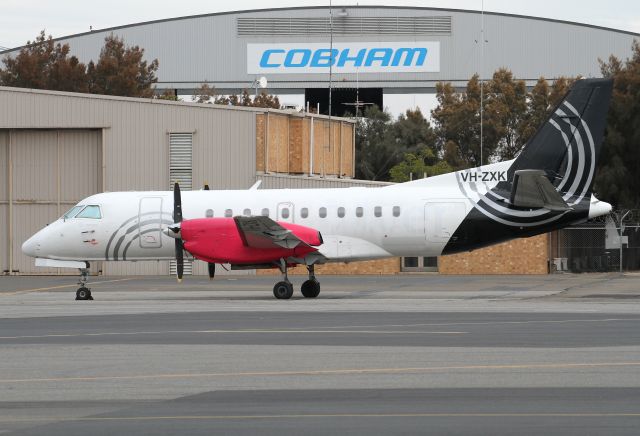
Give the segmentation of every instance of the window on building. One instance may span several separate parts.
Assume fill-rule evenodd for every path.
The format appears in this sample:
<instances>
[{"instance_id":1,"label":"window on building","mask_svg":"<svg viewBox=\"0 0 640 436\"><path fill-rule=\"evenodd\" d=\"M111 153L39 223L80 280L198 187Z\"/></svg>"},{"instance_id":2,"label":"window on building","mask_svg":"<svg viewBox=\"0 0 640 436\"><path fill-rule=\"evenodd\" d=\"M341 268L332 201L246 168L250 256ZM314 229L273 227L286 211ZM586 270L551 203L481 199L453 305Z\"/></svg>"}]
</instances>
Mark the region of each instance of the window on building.
<instances>
[{"instance_id":1,"label":"window on building","mask_svg":"<svg viewBox=\"0 0 640 436\"><path fill-rule=\"evenodd\" d=\"M251 216L251 210L247 208L245 210L244 208L243 215L246 216Z\"/></svg>"},{"instance_id":2,"label":"window on building","mask_svg":"<svg viewBox=\"0 0 640 436\"><path fill-rule=\"evenodd\" d=\"M404 262L404 267L407 268L417 268L418 266L418 257L405 257L403 258Z\"/></svg>"},{"instance_id":3,"label":"window on building","mask_svg":"<svg viewBox=\"0 0 640 436\"><path fill-rule=\"evenodd\" d=\"M210 218L214 216L214 211L211 209L207 209L205 213L205 217Z\"/></svg>"},{"instance_id":4,"label":"window on building","mask_svg":"<svg viewBox=\"0 0 640 436\"><path fill-rule=\"evenodd\" d=\"M393 209L393 216L395 217L399 217L401 211L399 206L394 206Z\"/></svg>"},{"instance_id":5,"label":"window on building","mask_svg":"<svg viewBox=\"0 0 640 436\"><path fill-rule=\"evenodd\" d=\"M75 217L78 218L101 219L102 217L100 209L100 207L96 205L88 205Z\"/></svg>"},{"instance_id":6,"label":"window on building","mask_svg":"<svg viewBox=\"0 0 640 436\"><path fill-rule=\"evenodd\" d=\"M308 216L308 208L305 207L301 209L301 217L303 218L307 218Z\"/></svg>"},{"instance_id":7,"label":"window on building","mask_svg":"<svg viewBox=\"0 0 640 436\"><path fill-rule=\"evenodd\" d=\"M380 206L375 206L374 211L374 212L375 217L381 217L382 215L382 207Z\"/></svg>"},{"instance_id":8,"label":"window on building","mask_svg":"<svg viewBox=\"0 0 640 436\"><path fill-rule=\"evenodd\" d=\"M361 207L356 207L356 217L362 217L363 215L363 208Z\"/></svg>"},{"instance_id":9,"label":"window on building","mask_svg":"<svg viewBox=\"0 0 640 436\"><path fill-rule=\"evenodd\" d=\"M226 209L225 212L225 217L231 217L233 216L233 212L232 209Z\"/></svg>"},{"instance_id":10,"label":"window on building","mask_svg":"<svg viewBox=\"0 0 640 436\"><path fill-rule=\"evenodd\" d=\"M339 207L337 210L337 214L339 218L343 218L345 215L345 208L343 207Z\"/></svg>"},{"instance_id":11,"label":"window on building","mask_svg":"<svg viewBox=\"0 0 640 436\"><path fill-rule=\"evenodd\" d=\"M262 217L263 216L267 216L268 218L269 214L269 209L267 208L263 208L261 212Z\"/></svg>"},{"instance_id":12,"label":"window on building","mask_svg":"<svg viewBox=\"0 0 640 436\"><path fill-rule=\"evenodd\" d=\"M325 218L327 215L327 211L326 207L321 207L319 210L319 217L321 218Z\"/></svg>"}]
</instances>

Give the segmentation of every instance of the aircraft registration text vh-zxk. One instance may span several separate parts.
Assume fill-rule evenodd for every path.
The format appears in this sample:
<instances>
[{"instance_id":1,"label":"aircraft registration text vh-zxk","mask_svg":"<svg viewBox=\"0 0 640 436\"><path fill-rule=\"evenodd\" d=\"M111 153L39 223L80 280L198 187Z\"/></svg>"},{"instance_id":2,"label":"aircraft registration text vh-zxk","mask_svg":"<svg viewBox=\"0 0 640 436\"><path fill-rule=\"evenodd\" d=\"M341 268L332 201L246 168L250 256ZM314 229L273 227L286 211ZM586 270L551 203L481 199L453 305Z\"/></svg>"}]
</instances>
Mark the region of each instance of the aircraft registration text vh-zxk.
<instances>
[{"instance_id":1,"label":"aircraft registration text vh-zxk","mask_svg":"<svg viewBox=\"0 0 640 436\"><path fill-rule=\"evenodd\" d=\"M272 289L278 299L289 299L293 294L293 287L287 277L287 268L305 264L310 275L300 288L304 297L313 298L319 295L320 285L315 276L314 266L330 262L349 262L400 256L435 256L475 249L515 238L536 235L610 213L611 205L595 198L592 190L612 88L612 81L605 79L584 79L577 81L515 159L405 183L373 188L260 190L257 185L247 190L208 190L181 192L177 183L173 191L113 192L96 194L81 201L61 218L42 229L23 244L23 253L36 258L36 265L79 268L81 272L80 288L76 292L76 299L91 299L91 292L85 285L90 261L135 261L176 259L178 279L182 279L184 255L208 263L210 277L214 277L216 264L229 264L231 269L279 268L284 277Z\"/></svg>"}]
</instances>

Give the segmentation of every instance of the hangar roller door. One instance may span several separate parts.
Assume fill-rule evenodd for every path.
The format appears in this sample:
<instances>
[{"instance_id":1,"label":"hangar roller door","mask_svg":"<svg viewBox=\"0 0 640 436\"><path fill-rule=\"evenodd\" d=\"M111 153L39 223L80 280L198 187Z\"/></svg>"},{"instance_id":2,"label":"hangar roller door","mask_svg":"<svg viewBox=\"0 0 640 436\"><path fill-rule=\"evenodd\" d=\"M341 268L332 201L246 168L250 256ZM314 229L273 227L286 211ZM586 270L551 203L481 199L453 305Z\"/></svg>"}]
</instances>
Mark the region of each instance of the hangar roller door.
<instances>
[{"instance_id":1,"label":"hangar roller door","mask_svg":"<svg viewBox=\"0 0 640 436\"><path fill-rule=\"evenodd\" d=\"M52 274L67 273L76 274L76 270L35 268L33 259L22 254L21 245L27 238L38 230L56 219L81 199L98 192L101 180L100 147L102 133L98 130L0 130L0 173L3 179L0 183L0 268L3 273L24 274ZM92 265L92 271L97 271L97 265Z\"/></svg>"}]
</instances>

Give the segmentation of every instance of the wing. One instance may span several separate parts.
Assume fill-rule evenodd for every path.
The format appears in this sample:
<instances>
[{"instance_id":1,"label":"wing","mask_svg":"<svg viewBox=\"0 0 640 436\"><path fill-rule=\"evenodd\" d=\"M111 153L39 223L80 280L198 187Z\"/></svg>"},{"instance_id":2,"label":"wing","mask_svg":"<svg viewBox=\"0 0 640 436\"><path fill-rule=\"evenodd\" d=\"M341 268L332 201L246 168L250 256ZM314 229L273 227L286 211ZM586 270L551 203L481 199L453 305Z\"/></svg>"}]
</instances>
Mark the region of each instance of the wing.
<instances>
[{"instance_id":1,"label":"wing","mask_svg":"<svg viewBox=\"0 0 640 436\"><path fill-rule=\"evenodd\" d=\"M308 244L301 240L290 230L286 229L268 217L264 216L237 216L233 218L245 246L256 248L280 248L293 249L300 245L309 246Z\"/></svg>"}]
</instances>

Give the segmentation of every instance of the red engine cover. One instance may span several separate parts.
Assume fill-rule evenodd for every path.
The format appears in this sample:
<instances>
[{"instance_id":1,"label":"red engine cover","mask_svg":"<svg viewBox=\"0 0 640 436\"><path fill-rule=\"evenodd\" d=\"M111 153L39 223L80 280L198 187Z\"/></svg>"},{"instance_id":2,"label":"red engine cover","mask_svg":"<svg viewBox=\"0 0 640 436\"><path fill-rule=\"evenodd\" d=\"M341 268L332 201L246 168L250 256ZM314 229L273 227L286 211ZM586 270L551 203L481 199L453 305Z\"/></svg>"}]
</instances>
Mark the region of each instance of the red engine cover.
<instances>
[{"instance_id":1,"label":"red engine cover","mask_svg":"<svg viewBox=\"0 0 640 436\"><path fill-rule=\"evenodd\" d=\"M301 244L293 249L277 247L271 248L257 248L245 246L239 231L233 218L204 218L185 220L181 224L181 232L184 248L196 258L207 262L218 263L245 264L261 264L276 261L282 258L295 257L301 258L318 249ZM314 229L294 224L283 222L277 222L283 227L293 232L299 239L312 246L320 246L322 242L319 232Z\"/></svg>"}]
</instances>

